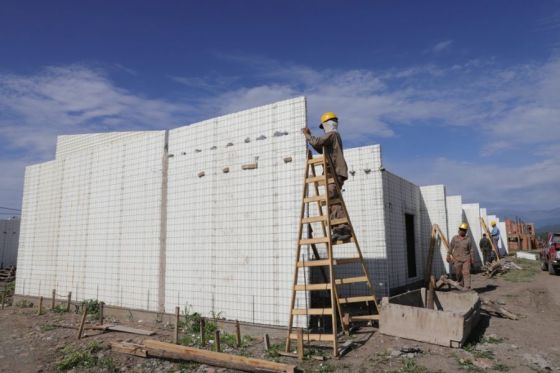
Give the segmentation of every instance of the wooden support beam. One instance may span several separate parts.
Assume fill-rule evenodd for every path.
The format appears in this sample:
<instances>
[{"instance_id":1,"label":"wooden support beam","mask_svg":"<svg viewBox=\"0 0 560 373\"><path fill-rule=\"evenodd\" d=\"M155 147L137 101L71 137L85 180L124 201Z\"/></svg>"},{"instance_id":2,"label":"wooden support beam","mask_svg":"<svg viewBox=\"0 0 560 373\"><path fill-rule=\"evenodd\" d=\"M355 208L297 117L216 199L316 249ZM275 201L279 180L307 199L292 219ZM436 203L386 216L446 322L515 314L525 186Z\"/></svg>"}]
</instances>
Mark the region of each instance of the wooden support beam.
<instances>
[{"instance_id":1,"label":"wooden support beam","mask_svg":"<svg viewBox=\"0 0 560 373\"><path fill-rule=\"evenodd\" d=\"M55 303L56 291L54 288L52 291L51 308L52 309L56 308L55 307Z\"/></svg>"},{"instance_id":2,"label":"wooden support beam","mask_svg":"<svg viewBox=\"0 0 560 373\"><path fill-rule=\"evenodd\" d=\"M269 335L265 333L263 337L264 347L266 351L269 351L270 349L270 340Z\"/></svg>"},{"instance_id":3,"label":"wooden support beam","mask_svg":"<svg viewBox=\"0 0 560 373\"><path fill-rule=\"evenodd\" d=\"M174 334L173 343L178 344L179 326L180 309L177 305L177 307L175 307L175 321Z\"/></svg>"},{"instance_id":4,"label":"wooden support beam","mask_svg":"<svg viewBox=\"0 0 560 373\"><path fill-rule=\"evenodd\" d=\"M436 284L435 277L436 276L431 275L430 277L429 286L426 293L426 308L429 309L434 309L435 291Z\"/></svg>"},{"instance_id":5,"label":"wooden support beam","mask_svg":"<svg viewBox=\"0 0 560 373\"><path fill-rule=\"evenodd\" d=\"M105 303L104 302L100 302L99 305L99 323L102 324L103 324L104 320L104 307Z\"/></svg>"},{"instance_id":6,"label":"wooden support beam","mask_svg":"<svg viewBox=\"0 0 560 373\"><path fill-rule=\"evenodd\" d=\"M206 319L202 318L200 320L200 332L201 346L205 346L206 345L205 334L205 320Z\"/></svg>"},{"instance_id":7,"label":"wooden support beam","mask_svg":"<svg viewBox=\"0 0 560 373\"><path fill-rule=\"evenodd\" d=\"M79 327L78 332L77 339L81 339L83 331L86 318L87 317L88 309L87 305L84 304L83 309L84 307L83 313Z\"/></svg>"},{"instance_id":8,"label":"wooden support beam","mask_svg":"<svg viewBox=\"0 0 560 373\"><path fill-rule=\"evenodd\" d=\"M68 295L67 299L66 312L70 312L70 308L72 295L72 292L69 292Z\"/></svg>"},{"instance_id":9,"label":"wooden support beam","mask_svg":"<svg viewBox=\"0 0 560 373\"><path fill-rule=\"evenodd\" d=\"M160 357L173 359L186 360L231 369L235 369L250 372L264 372L295 373L296 369L296 365L283 364L270 361L223 353L214 352L191 347L176 345L149 339L144 341L144 345L137 345L139 350L135 350L132 346L127 346L119 351L125 353L126 348L130 351L140 353L145 349L148 357Z\"/></svg>"},{"instance_id":10,"label":"wooden support beam","mask_svg":"<svg viewBox=\"0 0 560 373\"><path fill-rule=\"evenodd\" d=\"M236 336L236 341L238 349L240 346L241 348L241 340L240 325L238 320L237 319L235 324Z\"/></svg>"},{"instance_id":11,"label":"wooden support beam","mask_svg":"<svg viewBox=\"0 0 560 373\"><path fill-rule=\"evenodd\" d=\"M38 315L41 315L43 312L43 296L40 296L39 301L38 311Z\"/></svg>"},{"instance_id":12,"label":"wooden support beam","mask_svg":"<svg viewBox=\"0 0 560 373\"><path fill-rule=\"evenodd\" d=\"M303 361L304 357L304 353L303 336L303 329L299 328L297 330L297 351L298 359L299 361Z\"/></svg>"},{"instance_id":13,"label":"wooden support beam","mask_svg":"<svg viewBox=\"0 0 560 373\"><path fill-rule=\"evenodd\" d=\"M221 352L221 345L220 336L220 332L221 331L217 330L215 332L215 340L216 352Z\"/></svg>"}]
</instances>

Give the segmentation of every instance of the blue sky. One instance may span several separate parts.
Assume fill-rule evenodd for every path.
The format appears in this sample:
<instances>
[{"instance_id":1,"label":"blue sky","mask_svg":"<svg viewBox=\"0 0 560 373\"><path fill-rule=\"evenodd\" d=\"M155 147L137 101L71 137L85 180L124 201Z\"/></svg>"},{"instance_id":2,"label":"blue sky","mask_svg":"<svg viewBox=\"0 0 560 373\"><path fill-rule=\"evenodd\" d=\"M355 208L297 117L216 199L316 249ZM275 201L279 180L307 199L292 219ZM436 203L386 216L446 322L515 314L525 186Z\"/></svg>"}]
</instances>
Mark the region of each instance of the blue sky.
<instances>
[{"instance_id":1,"label":"blue sky","mask_svg":"<svg viewBox=\"0 0 560 373\"><path fill-rule=\"evenodd\" d=\"M336 111L340 116L342 134L347 147L378 143L382 144L386 168L420 185L446 183L449 194L462 194L465 202L479 202L491 210L518 209L546 209L560 206L558 182L560 167L560 1L507 1L292 1L169 1L165 2L119 1L4 1L0 10L0 168L3 180L0 184L0 206L20 207L24 166L53 159L57 134L126 130L171 128L219 115L300 95L308 96L309 125L315 126L321 111Z\"/></svg>"}]
</instances>

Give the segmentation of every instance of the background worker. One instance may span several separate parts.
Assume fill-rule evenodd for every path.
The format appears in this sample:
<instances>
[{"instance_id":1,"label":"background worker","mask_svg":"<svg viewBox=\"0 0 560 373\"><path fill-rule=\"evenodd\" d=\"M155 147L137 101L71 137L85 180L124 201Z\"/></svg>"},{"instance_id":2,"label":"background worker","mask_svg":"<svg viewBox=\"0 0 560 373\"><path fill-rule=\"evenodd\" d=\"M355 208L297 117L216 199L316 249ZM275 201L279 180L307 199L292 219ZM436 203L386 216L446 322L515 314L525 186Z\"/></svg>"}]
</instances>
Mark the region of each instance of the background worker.
<instances>
[{"instance_id":1,"label":"background worker","mask_svg":"<svg viewBox=\"0 0 560 373\"><path fill-rule=\"evenodd\" d=\"M491 221L492 231L491 229L491 234L492 240L497 251L499 250L499 246L498 245L500 238L500 231L496 224L496 221ZM503 255L501 252L500 255Z\"/></svg>"},{"instance_id":2,"label":"background worker","mask_svg":"<svg viewBox=\"0 0 560 373\"><path fill-rule=\"evenodd\" d=\"M308 127L301 129L307 141L317 152L322 153L324 147L328 156L332 161L338 183L341 188L344 183L348 178L348 169L344 157L341 137L337 130L338 126L338 118L336 114L332 112L325 112L321 117L321 122L319 126L326 133L322 136L318 137L313 136ZM341 224L334 227L332 233L331 237L333 241L340 240L348 240L351 236L351 232L348 224ZM335 219L341 219L346 217L340 203L334 204L330 203L329 213L331 221ZM339 197L334 183L328 183L327 190L329 200Z\"/></svg>"},{"instance_id":3,"label":"background worker","mask_svg":"<svg viewBox=\"0 0 560 373\"><path fill-rule=\"evenodd\" d=\"M453 237L449 245L451 254L448 258L448 262L452 263L457 278L457 282L466 289L471 289L471 280L470 273L471 265L474 264L474 247L470 237L467 236L468 224L462 223L459 227L458 234Z\"/></svg>"},{"instance_id":4,"label":"background worker","mask_svg":"<svg viewBox=\"0 0 560 373\"><path fill-rule=\"evenodd\" d=\"M492 245L485 232L479 243L479 246L483 254L484 258L484 263L488 263L492 261L493 256Z\"/></svg>"}]
</instances>

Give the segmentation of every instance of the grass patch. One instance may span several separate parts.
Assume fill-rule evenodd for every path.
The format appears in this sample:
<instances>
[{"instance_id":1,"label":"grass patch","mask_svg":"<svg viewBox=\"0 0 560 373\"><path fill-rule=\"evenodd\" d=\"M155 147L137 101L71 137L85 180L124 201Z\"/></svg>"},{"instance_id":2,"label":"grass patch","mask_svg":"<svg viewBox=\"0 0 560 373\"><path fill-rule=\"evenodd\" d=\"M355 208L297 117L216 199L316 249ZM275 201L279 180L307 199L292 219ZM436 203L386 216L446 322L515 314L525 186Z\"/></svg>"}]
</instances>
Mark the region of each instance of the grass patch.
<instances>
[{"instance_id":1,"label":"grass patch","mask_svg":"<svg viewBox=\"0 0 560 373\"><path fill-rule=\"evenodd\" d=\"M328 363L322 363L318 366L313 368L313 370L311 370L311 372L316 373L328 373L335 372L335 368L331 365Z\"/></svg>"},{"instance_id":2,"label":"grass patch","mask_svg":"<svg viewBox=\"0 0 560 373\"><path fill-rule=\"evenodd\" d=\"M472 360L468 359L464 359L460 358L461 359L457 359L457 363L459 364L460 368L469 372L480 372L484 371L482 369L477 367L473 364Z\"/></svg>"},{"instance_id":3,"label":"grass patch","mask_svg":"<svg viewBox=\"0 0 560 373\"><path fill-rule=\"evenodd\" d=\"M83 368L88 369L96 367L101 368L109 372L116 372L118 371L111 357L103 357L99 358L96 354L104 348L96 341L93 341L84 347L76 349L72 346L68 346L62 350L64 357L56 363L56 371L65 371L76 368Z\"/></svg>"},{"instance_id":4,"label":"grass patch","mask_svg":"<svg viewBox=\"0 0 560 373\"><path fill-rule=\"evenodd\" d=\"M465 345L463 349L468 352L472 354L474 358L478 359L482 358L487 359L494 360L495 358L494 352L487 350L479 350L475 348L477 344L467 344L469 345Z\"/></svg>"},{"instance_id":5,"label":"grass patch","mask_svg":"<svg viewBox=\"0 0 560 373\"><path fill-rule=\"evenodd\" d=\"M494 366L492 369L500 372L508 372L510 369L510 367L506 365L499 363L495 365Z\"/></svg>"},{"instance_id":6,"label":"grass patch","mask_svg":"<svg viewBox=\"0 0 560 373\"><path fill-rule=\"evenodd\" d=\"M281 356L278 352L280 351L284 351L286 346L284 341L281 343L275 344L271 344L269 349L270 350L266 351L266 356L269 358L277 358Z\"/></svg>"},{"instance_id":7,"label":"grass patch","mask_svg":"<svg viewBox=\"0 0 560 373\"><path fill-rule=\"evenodd\" d=\"M529 282L533 280L537 273L541 272L540 265L540 261L534 261L526 259L515 259L514 262L524 268L520 270L512 269L505 273L500 276L502 278L507 281L514 282Z\"/></svg>"},{"instance_id":8,"label":"grass patch","mask_svg":"<svg viewBox=\"0 0 560 373\"><path fill-rule=\"evenodd\" d=\"M65 304L57 304L52 310L53 312L58 313L63 313L67 312L67 309Z\"/></svg>"},{"instance_id":9,"label":"grass patch","mask_svg":"<svg viewBox=\"0 0 560 373\"><path fill-rule=\"evenodd\" d=\"M399 371L399 372L406 373L427 373L428 369L427 368L417 364L417 362L412 358L403 358L402 361L403 365Z\"/></svg>"},{"instance_id":10,"label":"grass patch","mask_svg":"<svg viewBox=\"0 0 560 373\"><path fill-rule=\"evenodd\" d=\"M495 344L502 343L504 340L504 338L492 335L488 336L485 336L481 338L480 343Z\"/></svg>"},{"instance_id":11,"label":"grass patch","mask_svg":"<svg viewBox=\"0 0 560 373\"><path fill-rule=\"evenodd\" d=\"M21 308L29 308L33 307L33 303L25 299L23 299L15 303L15 306Z\"/></svg>"},{"instance_id":12,"label":"grass patch","mask_svg":"<svg viewBox=\"0 0 560 373\"><path fill-rule=\"evenodd\" d=\"M99 318L100 307L100 303L98 300L94 299L86 299L88 300L83 300L81 303L82 311L86 306L88 315L92 318Z\"/></svg>"}]
</instances>

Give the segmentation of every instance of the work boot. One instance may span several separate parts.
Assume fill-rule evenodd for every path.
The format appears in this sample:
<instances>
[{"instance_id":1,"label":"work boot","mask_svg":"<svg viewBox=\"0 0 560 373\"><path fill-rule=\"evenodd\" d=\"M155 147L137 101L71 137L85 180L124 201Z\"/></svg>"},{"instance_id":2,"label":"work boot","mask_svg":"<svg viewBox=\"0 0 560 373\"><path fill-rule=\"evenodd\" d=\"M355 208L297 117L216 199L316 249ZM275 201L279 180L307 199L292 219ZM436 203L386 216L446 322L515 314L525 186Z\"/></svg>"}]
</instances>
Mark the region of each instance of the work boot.
<instances>
[{"instance_id":1,"label":"work boot","mask_svg":"<svg viewBox=\"0 0 560 373\"><path fill-rule=\"evenodd\" d=\"M347 233L345 233L333 232L333 235L332 233L331 238L333 242L338 241L345 241L349 239L350 239L351 235Z\"/></svg>"}]
</instances>

